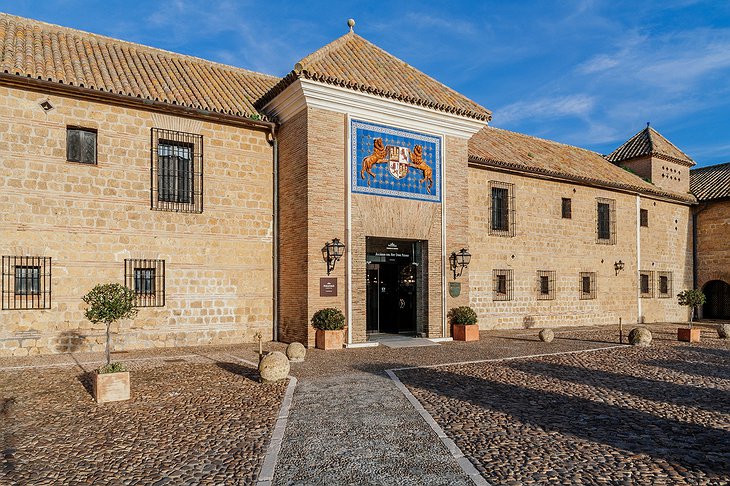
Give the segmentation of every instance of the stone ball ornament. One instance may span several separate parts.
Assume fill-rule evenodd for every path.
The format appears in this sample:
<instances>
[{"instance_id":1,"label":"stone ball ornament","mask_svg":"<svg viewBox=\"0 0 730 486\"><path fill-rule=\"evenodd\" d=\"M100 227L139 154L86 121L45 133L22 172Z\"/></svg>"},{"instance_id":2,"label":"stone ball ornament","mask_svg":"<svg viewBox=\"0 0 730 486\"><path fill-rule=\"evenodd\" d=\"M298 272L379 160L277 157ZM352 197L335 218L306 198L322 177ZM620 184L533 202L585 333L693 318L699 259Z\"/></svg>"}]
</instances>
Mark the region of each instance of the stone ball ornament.
<instances>
[{"instance_id":1,"label":"stone ball ornament","mask_svg":"<svg viewBox=\"0 0 730 486\"><path fill-rule=\"evenodd\" d=\"M306 348L302 343L298 342L292 342L287 346L286 351L286 355L290 362L303 362L305 358L306 352Z\"/></svg>"},{"instance_id":2,"label":"stone ball ornament","mask_svg":"<svg viewBox=\"0 0 730 486\"><path fill-rule=\"evenodd\" d=\"M721 339L730 339L730 323L723 323L718 325L717 329L718 337Z\"/></svg>"},{"instance_id":3,"label":"stone ball ornament","mask_svg":"<svg viewBox=\"0 0 730 486\"><path fill-rule=\"evenodd\" d=\"M259 364L259 372L262 383L275 383L286 379L290 370L290 365L289 360L285 354L279 351L275 351L267 354L262 358Z\"/></svg>"},{"instance_id":4,"label":"stone ball ornament","mask_svg":"<svg viewBox=\"0 0 730 486\"><path fill-rule=\"evenodd\" d=\"M542 329L539 333L539 339L543 342L549 343L553 341L555 336L554 335L554 331L550 329Z\"/></svg>"},{"instance_id":5,"label":"stone ball ornament","mask_svg":"<svg viewBox=\"0 0 730 486\"><path fill-rule=\"evenodd\" d=\"M631 345L636 346L649 346L652 340L652 336L650 331L646 328L642 327L638 327L631 330L628 336L628 340Z\"/></svg>"}]
</instances>

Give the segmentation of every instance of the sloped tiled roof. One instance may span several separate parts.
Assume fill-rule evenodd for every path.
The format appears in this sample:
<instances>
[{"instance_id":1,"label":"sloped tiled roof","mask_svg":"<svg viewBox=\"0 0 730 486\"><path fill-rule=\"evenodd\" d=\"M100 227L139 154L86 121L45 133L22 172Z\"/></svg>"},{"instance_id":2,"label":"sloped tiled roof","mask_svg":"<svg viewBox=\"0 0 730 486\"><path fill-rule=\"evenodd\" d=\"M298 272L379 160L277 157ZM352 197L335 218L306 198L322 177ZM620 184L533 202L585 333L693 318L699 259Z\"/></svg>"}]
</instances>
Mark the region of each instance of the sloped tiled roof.
<instances>
[{"instance_id":1,"label":"sloped tiled roof","mask_svg":"<svg viewBox=\"0 0 730 486\"><path fill-rule=\"evenodd\" d=\"M383 50L351 31L299 61L288 75L256 105L261 108L297 79L301 78L317 81L405 102L463 116L486 121L491 119L491 112L457 92Z\"/></svg>"},{"instance_id":2,"label":"sloped tiled roof","mask_svg":"<svg viewBox=\"0 0 730 486\"><path fill-rule=\"evenodd\" d=\"M696 164L693 160L647 124L647 127L639 132L605 158L612 162L617 163L631 159L650 155L676 162L685 165L692 166Z\"/></svg>"},{"instance_id":3,"label":"sloped tiled roof","mask_svg":"<svg viewBox=\"0 0 730 486\"><path fill-rule=\"evenodd\" d=\"M639 177L607 161L602 155L588 150L493 127L485 127L472 137L469 142L469 159L472 164L489 166L559 178L563 178L596 186L621 189L670 198L687 202L694 202L694 198L690 195L663 190L645 181Z\"/></svg>"},{"instance_id":4,"label":"sloped tiled roof","mask_svg":"<svg viewBox=\"0 0 730 486\"><path fill-rule=\"evenodd\" d=\"M698 200L702 201L725 198L730 198L730 162L721 164L690 170L690 188L692 192Z\"/></svg>"},{"instance_id":5,"label":"sloped tiled roof","mask_svg":"<svg viewBox=\"0 0 730 486\"><path fill-rule=\"evenodd\" d=\"M252 104L279 82L279 78L200 59L33 20L0 13L0 73L85 88L93 90L155 101L234 116L247 117L259 114Z\"/></svg>"}]
</instances>

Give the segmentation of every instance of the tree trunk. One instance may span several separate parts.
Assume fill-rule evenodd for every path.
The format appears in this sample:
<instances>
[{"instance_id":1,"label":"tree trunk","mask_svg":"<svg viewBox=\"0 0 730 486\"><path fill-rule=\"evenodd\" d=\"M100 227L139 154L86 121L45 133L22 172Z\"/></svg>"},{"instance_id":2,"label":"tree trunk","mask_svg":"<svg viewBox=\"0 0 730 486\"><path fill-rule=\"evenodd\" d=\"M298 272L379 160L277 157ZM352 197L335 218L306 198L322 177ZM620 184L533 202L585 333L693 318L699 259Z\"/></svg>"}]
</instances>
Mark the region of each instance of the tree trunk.
<instances>
[{"instance_id":1,"label":"tree trunk","mask_svg":"<svg viewBox=\"0 0 730 486\"><path fill-rule=\"evenodd\" d=\"M112 323L107 322L106 325L106 361L107 365L110 365L110 324Z\"/></svg>"}]
</instances>

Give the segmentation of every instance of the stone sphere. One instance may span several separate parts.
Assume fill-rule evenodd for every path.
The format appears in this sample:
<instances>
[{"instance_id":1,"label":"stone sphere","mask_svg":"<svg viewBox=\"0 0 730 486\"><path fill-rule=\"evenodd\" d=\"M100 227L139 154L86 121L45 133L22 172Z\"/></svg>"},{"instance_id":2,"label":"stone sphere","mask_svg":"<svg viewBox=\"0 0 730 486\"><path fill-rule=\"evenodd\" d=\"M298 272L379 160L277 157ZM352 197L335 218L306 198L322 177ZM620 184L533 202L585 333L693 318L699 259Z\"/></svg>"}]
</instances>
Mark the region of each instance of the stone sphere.
<instances>
[{"instance_id":1,"label":"stone sphere","mask_svg":"<svg viewBox=\"0 0 730 486\"><path fill-rule=\"evenodd\" d=\"M642 327L638 327L631 330L628 336L628 340L631 345L638 346L649 346L651 342L652 338L651 332L646 328Z\"/></svg>"},{"instance_id":2,"label":"stone sphere","mask_svg":"<svg viewBox=\"0 0 730 486\"><path fill-rule=\"evenodd\" d=\"M274 383L286 379L289 373L290 369L289 361L285 354L278 351L274 351L267 354L262 358L259 364L259 372L262 383Z\"/></svg>"},{"instance_id":3,"label":"stone sphere","mask_svg":"<svg viewBox=\"0 0 730 486\"><path fill-rule=\"evenodd\" d=\"M553 330L549 329L542 329L539 334L539 337L541 341L548 343L552 342L554 338L554 334Z\"/></svg>"},{"instance_id":4,"label":"stone sphere","mask_svg":"<svg viewBox=\"0 0 730 486\"><path fill-rule=\"evenodd\" d=\"M286 351L286 355L290 362L303 362L306 354L306 348L302 343L298 342L293 342L288 345Z\"/></svg>"},{"instance_id":5,"label":"stone sphere","mask_svg":"<svg viewBox=\"0 0 730 486\"><path fill-rule=\"evenodd\" d=\"M730 324L726 323L723 323L718 325L717 330L719 338L724 339L730 339Z\"/></svg>"}]
</instances>

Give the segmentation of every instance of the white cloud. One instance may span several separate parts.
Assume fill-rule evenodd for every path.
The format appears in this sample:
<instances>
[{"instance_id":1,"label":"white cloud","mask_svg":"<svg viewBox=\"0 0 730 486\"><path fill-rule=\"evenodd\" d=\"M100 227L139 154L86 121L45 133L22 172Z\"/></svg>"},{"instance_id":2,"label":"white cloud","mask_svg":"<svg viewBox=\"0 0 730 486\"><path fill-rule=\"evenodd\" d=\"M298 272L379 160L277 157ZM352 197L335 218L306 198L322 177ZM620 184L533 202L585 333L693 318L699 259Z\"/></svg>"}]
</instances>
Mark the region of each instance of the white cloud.
<instances>
[{"instance_id":1,"label":"white cloud","mask_svg":"<svg viewBox=\"0 0 730 486\"><path fill-rule=\"evenodd\" d=\"M578 117L582 118L588 116L594 108L595 103L593 97L585 94L577 94L555 97L547 97L516 102L501 108L494 110L494 118L502 125L516 122L521 120L538 118L543 119L547 119L567 117Z\"/></svg>"}]
</instances>

